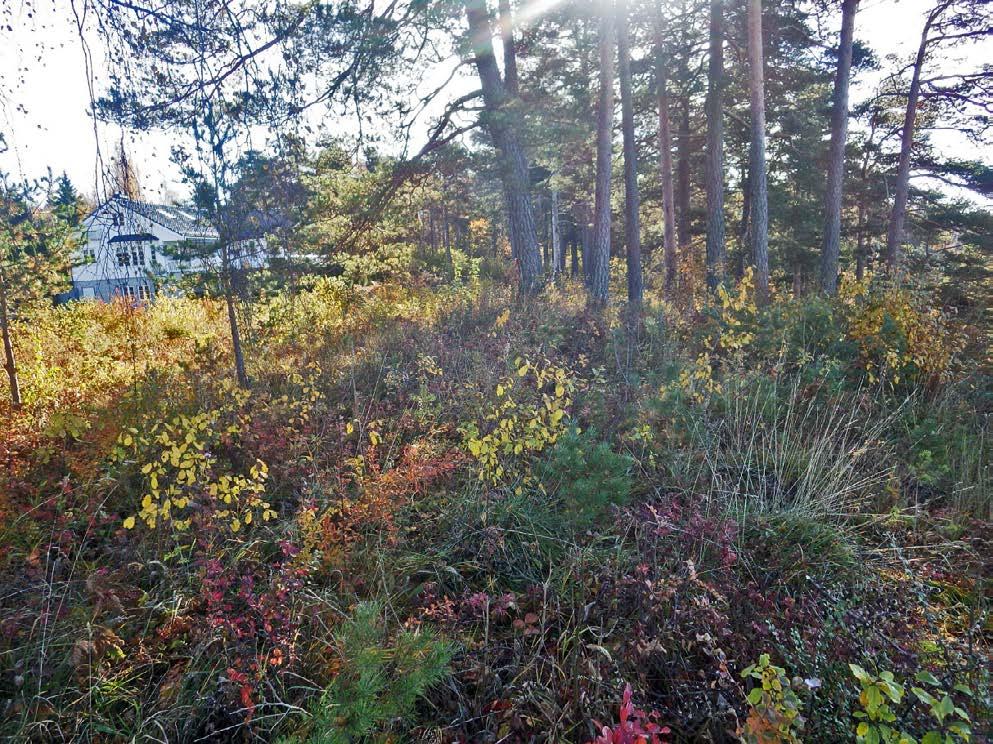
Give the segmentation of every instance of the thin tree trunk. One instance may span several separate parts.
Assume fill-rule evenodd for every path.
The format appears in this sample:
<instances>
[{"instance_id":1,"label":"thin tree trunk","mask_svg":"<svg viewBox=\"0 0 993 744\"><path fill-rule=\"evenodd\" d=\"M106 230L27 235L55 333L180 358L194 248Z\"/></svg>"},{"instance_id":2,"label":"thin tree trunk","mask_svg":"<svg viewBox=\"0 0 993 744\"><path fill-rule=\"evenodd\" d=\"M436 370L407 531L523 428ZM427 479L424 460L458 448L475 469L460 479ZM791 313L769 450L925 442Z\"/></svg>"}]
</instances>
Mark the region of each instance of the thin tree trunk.
<instances>
[{"instance_id":1,"label":"thin tree trunk","mask_svg":"<svg viewBox=\"0 0 993 744\"><path fill-rule=\"evenodd\" d=\"M627 0L620 0L617 7L618 19L617 31L619 84L621 98L625 193L625 226L628 303L633 308L640 306L643 296L643 281L641 261L640 224L640 197L638 184L637 163L630 56Z\"/></svg>"},{"instance_id":2,"label":"thin tree trunk","mask_svg":"<svg viewBox=\"0 0 993 744\"><path fill-rule=\"evenodd\" d=\"M678 158L677 167L676 204L678 212L677 234L680 251L683 256L687 255L691 238L690 233L690 158L692 149L690 139L690 107L689 94L680 99L679 131L677 141L677 154Z\"/></svg>"},{"instance_id":3,"label":"thin tree trunk","mask_svg":"<svg viewBox=\"0 0 993 744\"><path fill-rule=\"evenodd\" d=\"M446 255L446 259L448 267L449 279L454 280L454 264L452 250L450 230L450 222L447 204L443 206L443 238Z\"/></svg>"},{"instance_id":4,"label":"thin tree trunk","mask_svg":"<svg viewBox=\"0 0 993 744\"><path fill-rule=\"evenodd\" d=\"M249 385L249 379L247 375L238 321L234 301L234 286L233 269L231 265L227 245L222 245L222 262L224 291L232 342L232 347L235 363L236 378L240 387L247 389Z\"/></svg>"},{"instance_id":5,"label":"thin tree trunk","mask_svg":"<svg viewBox=\"0 0 993 744\"><path fill-rule=\"evenodd\" d=\"M611 230L611 207L610 202L612 159L612 122L614 103L613 81L614 77L614 33L613 4L607 0L601 10L599 45L599 93L597 107L595 198L593 231L591 251L590 290L592 304L598 308L606 305L609 295L609 269Z\"/></svg>"},{"instance_id":6,"label":"thin tree trunk","mask_svg":"<svg viewBox=\"0 0 993 744\"><path fill-rule=\"evenodd\" d=\"M865 230L866 224L865 206L860 202L858 206L856 258L856 277L858 281L862 281L865 273L866 259L866 251Z\"/></svg>"},{"instance_id":7,"label":"thin tree trunk","mask_svg":"<svg viewBox=\"0 0 993 744\"><path fill-rule=\"evenodd\" d=\"M890 218L887 237L886 256L887 269L892 276L896 268L899 249L903 236L909 190L909 179L913 141L920 91L922 70L926 57L931 27L944 10L948 7L949 3L945 2L930 13L924 26L914 66L903 126L899 162L895 186L894 201Z\"/></svg>"},{"instance_id":8,"label":"thin tree trunk","mask_svg":"<svg viewBox=\"0 0 993 744\"><path fill-rule=\"evenodd\" d=\"M519 95L519 81L516 57L516 47L513 29L513 18L509 0L499 0L498 6L499 10L499 20L501 40L503 49L505 86L508 94L515 97Z\"/></svg>"},{"instance_id":9,"label":"thin tree trunk","mask_svg":"<svg viewBox=\"0 0 993 744\"><path fill-rule=\"evenodd\" d=\"M825 223L821 267L821 289L832 296L837 293L841 235L841 218L846 145L848 128L849 90L855 20L859 0L844 0L842 6L842 24L835 84L825 202Z\"/></svg>"},{"instance_id":10,"label":"thin tree trunk","mask_svg":"<svg viewBox=\"0 0 993 744\"><path fill-rule=\"evenodd\" d=\"M9 383L12 407L19 410L22 405L17 369L10 331L10 324L6 280L0 271L0 331L2 337L4 352L4 368L7 374Z\"/></svg>"},{"instance_id":11,"label":"thin tree trunk","mask_svg":"<svg viewBox=\"0 0 993 744\"><path fill-rule=\"evenodd\" d=\"M552 278L555 279L561 270L563 262L559 218L559 207L558 192L553 188L551 191L551 234L552 256Z\"/></svg>"},{"instance_id":12,"label":"thin tree trunk","mask_svg":"<svg viewBox=\"0 0 993 744\"><path fill-rule=\"evenodd\" d=\"M707 132L705 177L707 208L706 262L708 286L712 292L724 280L725 246L723 124L723 98L724 76L723 48L724 40L723 0L711 0L710 7L708 76L708 87L706 105Z\"/></svg>"},{"instance_id":13,"label":"thin tree trunk","mask_svg":"<svg viewBox=\"0 0 993 744\"><path fill-rule=\"evenodd\" d=\"M659 29L656 42L656 80L659 122L658 127L660 182L662 193L664 235L663 239L664 281L666 294L671 296L675 289L677 274L673 172L671 130L669 111L668 75L661 30Z\"/></svg>"},{"instance_id":14,"label":"thin tree trunk","mask_svg":"<svg viewBox=\"0 0 993 744\"><path fill-rule=\"evenodd\" d=\"M580 239L582 270L584 285L588 290L591 287L592 283L592 223L593 216L591 207L588 201L581 202L582 226L580 230Z\"/></svg>"},{"instance_id":15,"label":"thin tree trunk","mask_svg":"<svg viewBox=\"0 0 993 744\"><path fill-rule=\"evenodd\" d=\"M519 114L505 108L508 95L500 76L493 49L489 15L484 0L464 0L470 33L474 41L474 60L481 83L485 107L483 121L490 134L499 153L499 162L507 205L509 236L519 267L524 294L534 294L542 285L542 258L538 244L530 193L528 166L518 135L521 123Z\"/></svg>"},{"instance_id":16,"label":"thin tree trunk","mask_svg":"<svg viewBox=\"0 0 993 744\"><path fill-rule=\"evenodd\" d=\"M767 303L769 292L768 217L768 204L765 135L765 117L762 24L762 0L748 0L748 43L751 123L750 192L751 205L750 214L752 257L756 272L756 289L758 303L763 304Z\"/></svg>"},{"instance_id":17,"label":"thin tree trunk","mask_svg":"<svg viewBox=\"0 0 993 744\"><path fill-rule=\"evenodd\" d=\"M742 206L738 230L738 249L735 264L735 280L740 281L743 277L746 258L749 251L750 211L751 206L750 171L750 166L746 166L742 168L741 180Z\"/></svg>"}]
</instances>

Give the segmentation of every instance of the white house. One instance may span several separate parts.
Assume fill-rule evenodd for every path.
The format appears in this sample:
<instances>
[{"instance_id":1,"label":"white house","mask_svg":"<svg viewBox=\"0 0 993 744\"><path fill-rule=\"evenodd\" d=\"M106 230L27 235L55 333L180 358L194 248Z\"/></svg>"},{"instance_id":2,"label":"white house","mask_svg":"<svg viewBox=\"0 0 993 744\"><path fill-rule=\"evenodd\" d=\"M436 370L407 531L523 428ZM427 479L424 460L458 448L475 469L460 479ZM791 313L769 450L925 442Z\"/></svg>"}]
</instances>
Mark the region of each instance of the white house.
<instances>
[{"instance_id":1,"label":"white house","mask_svg":"<svg viewBox=\"0 0 993 744\"><path fill-rule=\"evenodd\" d=\"M152 204L132 200L118 194L110 198L83 221L84 240L72 271L72 288L63 299L98 299L107 301L120 296L138 302L151 299L163 283L185 274L202 272L210 268L202 255L219 237L214 227L198 217L192 208ZM265 265L264 242L260 239L246 239L232 244L230 252L237 267L245 269L259 268Z\"/></svg>"}]
</instances>

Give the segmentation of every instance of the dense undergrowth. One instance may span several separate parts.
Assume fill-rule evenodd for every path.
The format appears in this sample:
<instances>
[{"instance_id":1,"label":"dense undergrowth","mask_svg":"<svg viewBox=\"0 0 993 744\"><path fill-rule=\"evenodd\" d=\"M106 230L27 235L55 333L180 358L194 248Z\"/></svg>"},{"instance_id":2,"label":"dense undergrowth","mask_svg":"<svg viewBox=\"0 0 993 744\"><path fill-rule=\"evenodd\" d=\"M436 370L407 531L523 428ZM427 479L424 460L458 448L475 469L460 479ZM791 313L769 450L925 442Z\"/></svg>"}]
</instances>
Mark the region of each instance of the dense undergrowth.
<instances>
[{"instance_id":1,"label":"dense undergrowth","mask_svg":"<svg viewBox=\"0 0 993 744\"><path fill-rule=\"evenodd\" d=\"M959 741L982 736L990 717L991 388L963 323L939 313L927 294L847 281L838 300L778 298L759 311L748 280L712 301L682 307L652 300L638 329L584 311L576 284L551 289L531 307L515 303L506 290L471 277L451 284L428 280L351 289L320 279L298 293L258 298L245 318L251 391L232 385L223 305L208 299L163 299L148 308L83 303L34 309L16 330L26 408L0 411L1 734L19 739L102 741L723 741Z\"/></svg>"}]
</instances>

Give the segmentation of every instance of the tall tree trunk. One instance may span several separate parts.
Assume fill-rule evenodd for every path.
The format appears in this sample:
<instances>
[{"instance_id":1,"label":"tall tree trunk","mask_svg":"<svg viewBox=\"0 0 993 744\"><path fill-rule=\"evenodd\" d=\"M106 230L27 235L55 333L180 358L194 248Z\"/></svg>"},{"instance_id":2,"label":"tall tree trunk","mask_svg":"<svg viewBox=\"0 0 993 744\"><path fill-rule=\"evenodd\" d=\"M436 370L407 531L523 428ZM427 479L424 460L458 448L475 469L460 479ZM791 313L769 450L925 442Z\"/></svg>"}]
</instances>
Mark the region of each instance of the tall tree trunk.
<instances>
[{"instance_id":1,"label":"tall tree trunk","mask_svg":"<svg viewBox=\"0 0 993 744\"><path fill-rule=\"evenodd\" d=\"M751 131L750 175L749 194L751 202L750 215L752 259L755 267L757 299L760 304L767 303L769 292L768 216L768 204L765 135L765 120L762 21L762 0L748 0L748 42Z\"/></svg>"},{"instance_id":2,"label":"tall tree trunk","mask_svg":"<svg viewBox=\"0 0 993 744\"><path fill-rule=\"evenodd\" d=\"M663 239L664 279L666 293L671 296L675 289L677 273L673 171L671 129L669 110L668 74L661 29L659 28L656 41L656 84L658 100L658 143L660 154L659 166L662 195L664 235Z\"/></svg>"},{"instance_id":3,"label":"tall tree trunk","mask_svg":"<svg viewBox=\"0 0 993 744\"><path fill-rule=\"evenodd\" d=\"M842 22L835 84L825 202L825 221L820 278L822 291L832 295L837 292L841 235L842 196L845 166L845 151L847 142L849 101L849 89L855 20L859 0L842 0Z\"/></svg>"},{"instance_id":4,"label":"tall tree trunk","mask_svg":"<svg viewBox=\"0 0 993 744\"><path fill-rule=\"evenodd\" d=\"M437 254L437 235L435 213L434 207L433 206L429 208L429 227L431 250L432 257Z\"/></svg>"},{"instance_id":5,"label":"tall tree trunk","mask_svg":"<svg viewBox=\"0 0 993 744\"><path fill-rule=\"evenodd\" d=\"M22 407L22 402L16 364L10 330L10 324L6 280L1 270L0 273L0 334L1 332L4 351L4 368L7 374L9 383L12 407L17 410Z\"/></svg>"},{"instance_id":6,"label":"tall tree trunk","mask_svg":"<svg viewBox=\"0 0 993 744\"><path fill-rule=\"evenodd\" d=\"M903 239L903 234L909 190L909 180L914 133L921 85L921 75L927 52L930 32L933 24L950 3L945 2L930 13L924 26L915 60L903 126L899 162L895 186L894 200L888 228L886 252L887 271L892 275L896 267L900 245Z\"/></svg>"},{"instance_id":7,"label":"tall tree trunk","mask_svg":"<svg viewBox=\"0 0 993 744\"><path fill-rule=\"evenodd\" d=\"M611 210L612 128L614 101L613 83L614 75L614 10L612 1L606 0L601 9L599 44L599 93L597 106L595 198L590 275L590 292L592 305L599 307L606 305L609 297L609 267L611 232Z\"/></svg>"},{"instance_id":8,"label":"tall tree trunk","mask_svg":"<svg viewBox=\"0 0 993 744\"><path fill-rule=\"evenodd\" d=\"M690 242L690 160L692 149L690 126L690 104L689 95L687 92L680 100L679 127L677 142L677 154L678 158L677 167L676 204L678 212L677 234L680 251L683 256L687 255Z\"/></svg>"},{"instance_id":9,"label":"tall tree trunk","mask_svg":"<svg viewBox=\"0 0 993 744\"><path fill-rule=\"evenodd\" d=\"M580 240L582 269L584 285L588 291L592 284L592 230L593 214L591 206L588 200L584 200L579 204L580 218L581 216Z\"/></svg>"},{"instance_id":10,"label":"tall tree trunk","mask_svg":"<svg viewBox=\"0 0 993 744\"><path fill-rule=\"evenodd\" d=\"M856 277L858 281L862 281L864 277L866 264L866 217L864 204L860 202L858 206L857 231L856 260Z\"/></svg>"},{"instance_id":11,"label":"tall tree trunk","mask_svg":"<svg viewBox=\"0 0 993 744\"><path fill-rule=\"evenodd\" d=\"M725 248L723 121L724 58L723 54L724 34L723 0L711 0L710 7L709 39L708 82L706 105L707 132L705 178L707 206L706 262L708 287L713 291L724 280Z\"/></svg>"},{"instance_id":12,"label":"tall tree trunk","mask_svg":"<svg viewBox=\"0 0 993 744\"><path fill-rule=\"evenodd\" d=\"M747 256L749 252L750 212L751 207L750 166L746 165L742 167L741 182L742 206L737 235L738 241L738 249L735 261L734 277L738 282L743 278Z\"/></svg>"},{"instance_id":13,"label":"tall tree trunk","mask_svg":"<svg viewBox=\"0 0 993 744\"><path fill-rule=\"evenodd\" d=\"M559 202L557 189L552 188L551 193L551 234L552 256L552 268L551 273L553 279L557 277L562 268L563 263L559 215Z\"/></svg>"},{"instance_id":14,"label":"tall tree trunk","mask_svg":"<svg viewBox=\"0 0 993 744\"><path fill-rule=\"evenodd\" d=\"M640 224L640 197L638 184L636 142L635 135L627 9L627 0L620 0L617 5L618 21L617 33L619 85L621 98L625 193L625 224L628 303L633 308L640 306L643 296L643 281L641 261Z\"/></svg>"},{"instance_id":15,"label":"tall tree trunk","mask_svg":"<svg viewBox=\"0 0 993 744\"><path fill-rule=\"evenodd\" d=\"M515 97L519 95L519 81L516 56L516 44L513 29L513 18L509 0L498 0L500 33L503 50L504 64L504 77L506 90L508 94Z\"/></svg>"},{"instance_id":16,"label":"tall tree trunk","mask_svg":"<svg viewBox=\"0 0 993 744\"><path fill-rule=\"evenodd\" d=\"M448 267L449 281L454 280L454 263L452 251L452 244L450 232L450 222L447 204L443 206L443 233L444 245L446 256L446 260Z\"/></svg>"},{"instance_id":17,"label":"tall tree trunk","mask_svg":"<svg viewBox=\"0 0 993 744\"><path fill-rule=\"evenodd\" d=\"M485 106L483 122L490 134L498 151L508 215L510 241L519 264L523 291L528 295L537 292L542 284L542 259L538 243L529 189L529 176L526 158L518 136L518 130L521 126L519 114L505 108L508 95L500 76L493 49L489 17L484 0L464 0L470 34L474 42L474 60L481 83Z\"/></svg>"},{"instance_id":18,"label":"tall tree trunk","mask_svg":"<svg viewBox=\"0 0 993 744\"><path fill-rule=\"evenodd\" d=\"M249 384L244 357L240 332L234 301L235 290L234 271L230 261L230 256L226 243L221 248L224 292L229 324L235 365L236 377L240 387L247 389Z\"/></svg>"}]
</instances>

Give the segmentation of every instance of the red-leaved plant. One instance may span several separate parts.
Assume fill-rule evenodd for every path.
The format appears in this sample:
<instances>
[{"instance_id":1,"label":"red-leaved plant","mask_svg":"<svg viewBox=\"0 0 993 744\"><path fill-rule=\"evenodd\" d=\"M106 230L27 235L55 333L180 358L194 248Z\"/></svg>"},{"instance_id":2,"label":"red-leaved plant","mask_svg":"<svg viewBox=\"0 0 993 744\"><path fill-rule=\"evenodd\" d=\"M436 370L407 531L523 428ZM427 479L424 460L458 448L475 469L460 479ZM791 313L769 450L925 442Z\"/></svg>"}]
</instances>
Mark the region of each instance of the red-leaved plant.
<instances>
[{"instance_id":1,"label":"red-leaved plant","mask_svg":"<svg viewBox=\"0 0 993 744\"><path fill-rule=\"evenodd\" d=\"M663 744L662 736L671 733L669 728L658 724L655 720L658 715L655 711L650 714L634 706L631 700L632 696L631 685L626 684L619 710L619 723L612 727L603 725L600 735L590 744Z\"/></svg>"}]
</instances>

